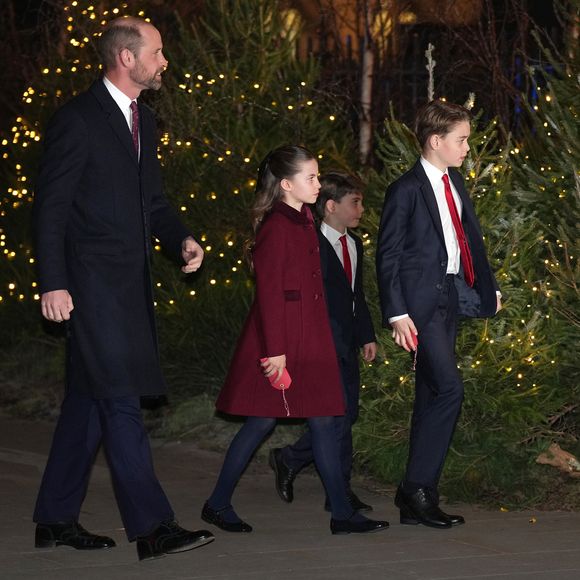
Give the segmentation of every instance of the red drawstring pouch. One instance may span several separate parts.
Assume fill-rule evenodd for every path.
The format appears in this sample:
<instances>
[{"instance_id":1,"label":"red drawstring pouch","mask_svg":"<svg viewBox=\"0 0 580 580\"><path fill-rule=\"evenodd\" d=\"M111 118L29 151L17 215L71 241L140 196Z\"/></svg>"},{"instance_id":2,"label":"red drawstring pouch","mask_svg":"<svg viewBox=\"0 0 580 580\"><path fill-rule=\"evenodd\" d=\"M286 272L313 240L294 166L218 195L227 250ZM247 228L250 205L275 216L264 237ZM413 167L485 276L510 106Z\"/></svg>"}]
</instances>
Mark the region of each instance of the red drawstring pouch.
<instances>
[{"instance_id":1,"label":"red drawstring pouch","mask_svg":"<svg viewBox=\"0 0 580 580\"><path fill-rule=\"evenodd\" d=\"M290 411L288 403L285 394L285 390L289 388L292 382L292 380L286 367L279 378L275 378L277 377L277 372L268 378L272 387L282 392L282 396L287 417L290 416ZM264 362L268 360L267 358L263 358L259 361Z\"/></svg>"}]
</instances>

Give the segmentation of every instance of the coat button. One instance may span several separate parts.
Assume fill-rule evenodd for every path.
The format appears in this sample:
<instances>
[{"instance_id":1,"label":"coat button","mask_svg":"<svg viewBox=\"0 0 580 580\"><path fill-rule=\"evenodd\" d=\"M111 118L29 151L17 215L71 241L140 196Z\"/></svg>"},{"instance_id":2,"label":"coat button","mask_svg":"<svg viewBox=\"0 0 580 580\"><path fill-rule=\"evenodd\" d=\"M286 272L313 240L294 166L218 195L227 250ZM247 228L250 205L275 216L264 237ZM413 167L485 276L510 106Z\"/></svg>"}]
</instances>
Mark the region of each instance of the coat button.
<instances>
[{"instance_id":1,"label":"coat button","mask_svg":"<svg viewBox=\"0 0 580 580\"><path fill-rule=\"evenodd\" d=\"M317 272L315 271L313 272L312 273L312 277L315 278L317 277Z\"/></svg>"},{"instance_id":2,"label":"coat button","mask_svg":"<svg viewBox=\"0 0 580 580\"><path fill-rule=\"evenodd\" d=\"M314 295L314 300L318 300L320 298L320 294L316 293Z\"/></svg>"},{"instance_id":3,"label":"coat button","mask_svg":"<svg viewBox=\"0 0 580 580\"><path fill-rule=\"evenodd\" d=\"M441 290L442 290L442 285L438 283L436 286L436 289Z\"/></svg>"},{"instance_id":4,"label":"coat button","mask_svg":"<svg viewBox=\"0 0 580 580\"><path fill-rule=\"evenodd\" d=\"M447 261L444 260L440 262L440 265L443 267L447 265Z\"/></svg>"}]
</instances>

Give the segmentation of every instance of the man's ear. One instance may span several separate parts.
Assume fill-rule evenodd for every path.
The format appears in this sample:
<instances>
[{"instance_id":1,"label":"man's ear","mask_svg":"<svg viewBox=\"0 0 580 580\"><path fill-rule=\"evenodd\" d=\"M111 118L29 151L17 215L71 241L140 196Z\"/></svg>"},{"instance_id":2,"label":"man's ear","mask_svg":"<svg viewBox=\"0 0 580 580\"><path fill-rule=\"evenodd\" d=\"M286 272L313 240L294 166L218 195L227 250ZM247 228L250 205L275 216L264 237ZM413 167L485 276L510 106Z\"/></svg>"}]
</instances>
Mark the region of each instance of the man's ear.
<instances>
[{"instance_id":1,"label":"man's ear","mask_svg":"<svg viewBox=\"0 0 580 580\"><path fill-rule=\"evenodd\" d=\"M118 56L120 63L123 67L129 68L133 68L135 61L135 56L133 52L127 48L123 48L120 52Z\"/></svg>"},{"instance_id":2,"label":"man's ear","mask_svg":"<svg viewBox=\"0 0 580 580\"><path fill-rule=\"evenodd\" d=\"M336 210L336 203L333 199L328 199L326 202L324 207L325 213L333 214Z\"/></svg>"}]
</instances>

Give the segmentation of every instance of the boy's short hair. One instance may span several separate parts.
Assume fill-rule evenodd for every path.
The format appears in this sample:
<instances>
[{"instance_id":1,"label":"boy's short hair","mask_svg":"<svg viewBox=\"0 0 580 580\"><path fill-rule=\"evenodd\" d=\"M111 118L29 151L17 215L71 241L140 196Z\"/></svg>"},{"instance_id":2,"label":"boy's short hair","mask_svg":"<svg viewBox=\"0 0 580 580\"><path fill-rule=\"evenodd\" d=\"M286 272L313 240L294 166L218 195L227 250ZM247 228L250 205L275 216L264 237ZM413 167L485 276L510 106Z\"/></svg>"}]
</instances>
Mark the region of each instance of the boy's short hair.
<instances>
[{"instance_id":1,"label":"boy's short hair","mask_svg":"<svg viewBox=\"0 0 580 580\"><path fill-rule=\"evenodd\" d=\"M316 211L322 220L325 216L326 201L331 200L338 202L347 195L358 193L362 194L364 186L360 179L352 175L336 171L332 171L324 174L319 179L321 186L316 203Z\"/></svg>"},{"instance_id":2,"label":"boy's short hair","mask_svg":"<svg viewBox=\"0 0 580 580\"><path fill-rule=\"evenodd\" d=\"M436 98L420 108L416 116L415 127L415 133L422 150L425 148L430 137L434 135L445 135L450 132L457 123L471 120L471 114L469 110L462 106L444 101Z\"/></svg>"}]
</instances>

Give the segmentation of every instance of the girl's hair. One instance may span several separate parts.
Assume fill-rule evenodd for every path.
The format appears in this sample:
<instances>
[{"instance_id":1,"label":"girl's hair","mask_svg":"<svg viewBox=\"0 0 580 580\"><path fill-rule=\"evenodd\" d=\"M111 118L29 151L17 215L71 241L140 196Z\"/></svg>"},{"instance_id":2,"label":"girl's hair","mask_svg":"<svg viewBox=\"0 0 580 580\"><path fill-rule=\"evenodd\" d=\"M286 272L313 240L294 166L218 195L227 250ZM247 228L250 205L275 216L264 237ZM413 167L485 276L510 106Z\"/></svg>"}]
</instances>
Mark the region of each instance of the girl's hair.
<instances>
[{"instance_id":1,"label":"girl's hair","mask_svg":"<svg viewBox=\"0 0 580 580\"><path fill-rule=\"evenodd\" d=\"M251 209L251 223L255 236L265 216L282 197L282 191L280 185L281 179L290 178L301 171L303 163L315 159L314 155L304 147L295 145L285 145L272 150L263 160L259 167L254 203Z\"/></svg>"},{"instance_id":2,"label":"girl's hair","mask_svg":"<svg viewBox=\"0 0 580 580\"><path fill-rule=\"evenodd\" d=\"M265 217L272 209L275 204L282 199L281 179L290 178L300 172L304 162L317 159L307 148L296 145L284 145L273 150L264 158L259 167L254 203L251 209L251 222L253 233L252 237L245 244L246 259L252 265L251 252L255 241L255 237Z\"/></svg>"}]
</instances>

